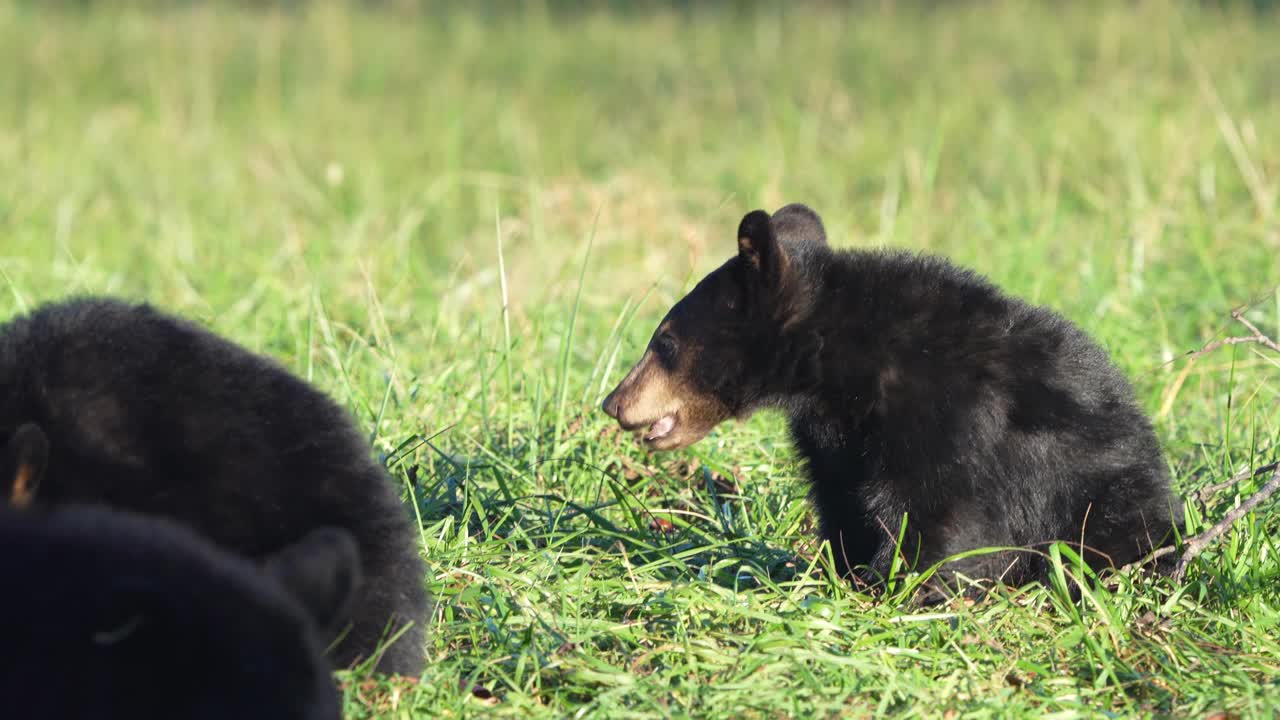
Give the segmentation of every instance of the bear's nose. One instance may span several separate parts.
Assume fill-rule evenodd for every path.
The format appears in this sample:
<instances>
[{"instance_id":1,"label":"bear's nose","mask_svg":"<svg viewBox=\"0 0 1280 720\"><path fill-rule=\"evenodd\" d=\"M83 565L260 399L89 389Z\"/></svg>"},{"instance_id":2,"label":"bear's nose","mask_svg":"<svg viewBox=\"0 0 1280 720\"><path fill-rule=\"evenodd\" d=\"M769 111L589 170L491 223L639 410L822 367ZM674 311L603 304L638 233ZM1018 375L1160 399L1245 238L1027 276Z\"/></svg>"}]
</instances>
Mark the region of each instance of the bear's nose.
<instances>
[{"instance_id":1,"label":"bear's nose","mask_svg":"<svg viewBox=\"0 0 1280 720\"><path fill-rule=\"evenodd\" d=\"M619 418L620 410L620 402L617 396L619 394L615 391L609 394L604 400L602 404L602 409L607 415L616 420Z\"/></svg>"}]
</instances>

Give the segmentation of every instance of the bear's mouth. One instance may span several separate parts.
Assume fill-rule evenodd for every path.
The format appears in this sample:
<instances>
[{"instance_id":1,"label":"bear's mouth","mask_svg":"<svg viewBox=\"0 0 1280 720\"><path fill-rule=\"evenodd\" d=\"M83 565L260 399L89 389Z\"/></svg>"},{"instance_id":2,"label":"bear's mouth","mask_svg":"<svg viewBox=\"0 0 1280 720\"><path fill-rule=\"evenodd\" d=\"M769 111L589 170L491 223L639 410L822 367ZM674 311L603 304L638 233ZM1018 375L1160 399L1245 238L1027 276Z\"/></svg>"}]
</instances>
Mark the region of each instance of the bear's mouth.
<instances>
[{"instance_id":1,"label":"bear's mouth","mask_svg":"<svg viewBox=\"0 0 1280 720\"><path fill-rule=\"evenodd\" d=\"M643 436L644 443L653 444L671 435L676 426L676 418L674 413L663 416L651 424L645 432Z\"/></svg>"}]
</instances>

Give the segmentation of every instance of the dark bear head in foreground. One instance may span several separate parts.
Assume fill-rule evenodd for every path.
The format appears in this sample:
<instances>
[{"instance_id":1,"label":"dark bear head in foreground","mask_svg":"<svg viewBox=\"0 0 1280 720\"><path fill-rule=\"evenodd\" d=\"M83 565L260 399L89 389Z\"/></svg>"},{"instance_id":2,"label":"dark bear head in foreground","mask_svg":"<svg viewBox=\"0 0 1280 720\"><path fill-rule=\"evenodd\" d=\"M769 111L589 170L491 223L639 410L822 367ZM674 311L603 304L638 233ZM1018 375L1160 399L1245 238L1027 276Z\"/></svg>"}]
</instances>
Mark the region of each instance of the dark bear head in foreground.
<instances>
[{"instance_id":1,"label":"dark bear head in foreground","mask_svg":"<svg viewBox=\"0 0 1280 720\"><path fill-rule=\"evenodd\" d=\"M361 582L356 544L344 530L322 528L274 554L261 565L225 552L185 528L164 520L89 506L67 506L47 512L0 507L0 572L5 590L0 593L0 633L6 650L0 660L0 692L7 716L27 718L292 718L298 720L339 720L340 705L319 627L344 610Z\"/></svg>"},{"instance_id":2,"label":"dark bear head in foreground","mask_svg":"<svg viewBox=\"0 0 1280 720\"><path fill-rule=\"evenodd\" d=\"M803 326L813 294L807 291L816 280L828 251L823 224L817 214L802 204L784 206L772 216L760 209L747 214L738 226L738 254L700 281L663 319L638 363L606 398L602 408L625 429L640 431L648 448L669 451L695 443L728 417L744 418L762 406L781 402L784 396L818 384L817 352L822 346L822 337Z\"/></svg>"}]
</instances>

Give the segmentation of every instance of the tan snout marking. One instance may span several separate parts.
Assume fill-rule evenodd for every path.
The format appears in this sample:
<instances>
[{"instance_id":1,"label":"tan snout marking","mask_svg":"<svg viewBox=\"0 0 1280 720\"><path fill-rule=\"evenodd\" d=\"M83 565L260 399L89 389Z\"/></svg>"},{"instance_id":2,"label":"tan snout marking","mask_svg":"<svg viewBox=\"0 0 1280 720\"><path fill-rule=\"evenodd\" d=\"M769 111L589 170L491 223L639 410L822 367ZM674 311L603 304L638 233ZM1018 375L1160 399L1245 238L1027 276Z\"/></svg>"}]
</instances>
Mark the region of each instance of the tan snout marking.
<instances>
[{"instance_id":1,"label":"tan snout marking","mask_svg":"<svg viewBox=\"0 0 1280 720\"><path fill-rule=\"evenodd\" d=\"M10 499L11 505L18 508L24 508L31 504L33 497L32 485L36 474L34 465L30 463L19 464L13 483Z\"/></svg>"},{"instance_id":2,"label":"tan snout marking","mask_svg":"<svg viewBox=\"0 0 1280 720\"><path fill-rule=\"evenodd\" d=\"M653 352L647 349L645 354L619 385L619 421L625 425L653 422L679 409L681 401L679 392L669 372L657 361Z\"/></svg>"}]
</instances>

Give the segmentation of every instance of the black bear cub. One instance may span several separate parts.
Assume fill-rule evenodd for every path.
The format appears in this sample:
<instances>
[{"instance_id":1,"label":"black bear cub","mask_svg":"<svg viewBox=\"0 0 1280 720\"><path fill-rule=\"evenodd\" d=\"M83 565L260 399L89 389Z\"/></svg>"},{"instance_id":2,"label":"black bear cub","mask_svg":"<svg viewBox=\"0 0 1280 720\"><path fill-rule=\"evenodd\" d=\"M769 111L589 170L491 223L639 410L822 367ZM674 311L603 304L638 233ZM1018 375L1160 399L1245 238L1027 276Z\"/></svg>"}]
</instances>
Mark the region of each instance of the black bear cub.
<instances>
[{"instance_id":1,"label":"black bear cub","mask_svg":"<svg viewBox=\"0 0 1280 720\"><path fill-rule=\"evenodd\" d=\"M378 671L418 675L423 669L422 626L426 621L425 567L418 550L418 536L397 488L345 411L329 398L272 361L252 353L197 326L146 306L105 299L77 299L43 306L0 327L0 470L11 485L3 494L9 504L35 511L68 503L97 504L175 519L229 551L257 559L298 540L319 526L349 530L358 545L365 578L350 611L331 628L332 659L340 668L375 657Z\"/></svg>"},{"instance_id":2,"label":"black bear cub","mask_svg":"<svg viewBox=\"0 0 1280 720\"><path fill-rule=\"evenodd\" d=\"M895 552L922 570L958 552L987 547L1040 548L1055 540L1074 543L1092 566L1128 564L1170 540L1182 517L1156 437L1126 381L1098 345L1062 316L1005 295L988 281L941 258L889 251L837 251L828 246L822 221L810 208L793 203L771 215L759 209L743 217L738 232L738 254L706 277L667 313L638 363L604 401L603 410L657 451L694 444L727 417L744 418L762 407L786 411L793 440L805 463L822 531L842 572L873 582L887 575ZM1046 562L1037 553L1013 551L978 555L946 564L940 577L956 588L954 572L974 580L1000 580L1016 585L1045 578ZM908 526L899 547L904 513Z\"/></svg>"},{"instance_id":3,"label":"black bear cub","mask_svg":"<svg viewBox=\"0 0 1280 720\"><path fill-rule=\"evenodd\" d=\"M344 530L320 528L270 556L262 567L216 547L188 529L165 520L89 506L65 506L44 515L0 507L0 576L6 584L0 594L0 690L5 716L27 720L183 718L187 719L340 720L340 705L318 625L349 603L359 579L359 560L354 541Z\"/></svg>"}]
</instances>

